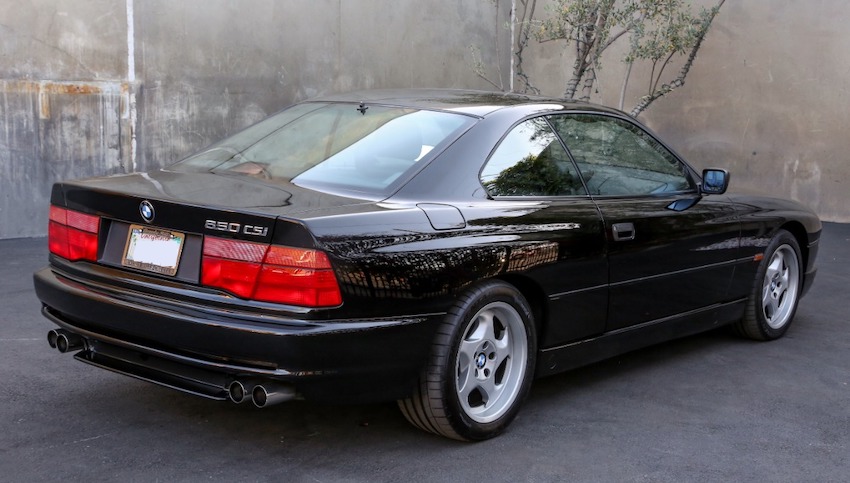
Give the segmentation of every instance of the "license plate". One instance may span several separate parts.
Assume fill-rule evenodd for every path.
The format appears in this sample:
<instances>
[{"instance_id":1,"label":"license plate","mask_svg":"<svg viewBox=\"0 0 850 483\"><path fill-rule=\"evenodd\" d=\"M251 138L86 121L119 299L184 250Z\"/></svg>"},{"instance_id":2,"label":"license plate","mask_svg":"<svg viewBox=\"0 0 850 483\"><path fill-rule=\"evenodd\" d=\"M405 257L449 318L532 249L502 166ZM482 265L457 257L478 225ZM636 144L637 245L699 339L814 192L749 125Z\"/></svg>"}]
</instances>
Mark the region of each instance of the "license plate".
<instances>
[{"instance_id":1,"label":"license plate","mask_svg":"<svg viewBox=\"0 0 850 483\"><path fill-rule=\"evenodd\" d=\"M122 261L122 265L151 272L172 276L176 274L185 237L184 233L147 227L139 225L131 225Z\"/></svg>"}]
</instances>

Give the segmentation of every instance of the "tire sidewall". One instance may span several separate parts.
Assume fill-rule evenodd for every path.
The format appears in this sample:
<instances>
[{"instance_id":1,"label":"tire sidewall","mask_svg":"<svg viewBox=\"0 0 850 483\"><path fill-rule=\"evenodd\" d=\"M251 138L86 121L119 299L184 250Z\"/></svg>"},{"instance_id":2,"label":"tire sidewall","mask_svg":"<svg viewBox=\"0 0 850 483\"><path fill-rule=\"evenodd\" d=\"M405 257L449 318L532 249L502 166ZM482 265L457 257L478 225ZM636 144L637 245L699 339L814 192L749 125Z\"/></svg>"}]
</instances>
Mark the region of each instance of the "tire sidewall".
<instances>
[{"instance_id":1,"label":"tire sidewall","mask_svg":"<svg viewBox=\"0 0 850 483\"><path fill-rule=\"evenodd\" d=\"M529 305L521 294L511 286L503 282L491 282L478 287L466 301L457 315L451 316L454 327L448 354L445 360L447 365L443 368L445 375L443 393L446 397L444 402L449 409L447 415L451 425L459 434L470 440L479 440L488 439L501 433L517 415L525 399L528 395L534 374L536 355L536 333ZM518 394L507 412L493 422L481 423L473 420L466 414L458 398L457 379L454 375L456 370L460 342L472 321L472 317L481 309L492 302L503 302L508 304L518 312L525 328L527 349L526 367Z\"/></svg>"}]
</instances>

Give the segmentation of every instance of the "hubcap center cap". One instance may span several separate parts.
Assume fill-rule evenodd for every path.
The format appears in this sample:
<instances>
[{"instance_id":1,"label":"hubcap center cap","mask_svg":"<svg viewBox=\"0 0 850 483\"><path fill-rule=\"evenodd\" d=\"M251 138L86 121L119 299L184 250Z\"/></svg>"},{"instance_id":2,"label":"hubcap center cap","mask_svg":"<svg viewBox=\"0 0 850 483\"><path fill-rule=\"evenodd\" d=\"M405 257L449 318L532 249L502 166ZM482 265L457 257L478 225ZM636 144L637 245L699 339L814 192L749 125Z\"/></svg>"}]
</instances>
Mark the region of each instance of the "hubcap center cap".
<instances>
[{"instance_id":1,"label":"hubcap center cap","mask_svg":"<svg viewBox=\"0 0 850 483\"><path fill-rule=\"evenodd\" d=\"M475 360L475 364L478 369L482 369L485 366L487 359L486 355L484 353L480 353L476 356Z\"/></svg>"}]
</instances>

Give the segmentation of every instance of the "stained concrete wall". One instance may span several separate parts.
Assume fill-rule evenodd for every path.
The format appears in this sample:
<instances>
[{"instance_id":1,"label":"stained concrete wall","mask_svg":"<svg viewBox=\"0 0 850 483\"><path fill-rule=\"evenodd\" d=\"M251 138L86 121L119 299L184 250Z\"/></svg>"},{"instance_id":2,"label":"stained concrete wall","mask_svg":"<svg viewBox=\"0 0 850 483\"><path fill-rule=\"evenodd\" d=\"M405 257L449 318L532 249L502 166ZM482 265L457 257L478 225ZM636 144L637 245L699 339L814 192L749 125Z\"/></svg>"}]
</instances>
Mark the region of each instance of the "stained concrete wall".
<instances>
[{"instance_id":1,"label":"stained concrete wall","mask_svg":"<svg viewBox=\"0 0 850 483\"><path fill-rule=\"evenodd\" d=\"M727 1L721 9L682 88L657 101L640 117L697 167L721 167L732 171L732 190L796 199L815 210L824 220L850 222L850 113L850 30L845 26L850 14L850 3L845 0L775 1ZM547 95L562 95L572 58L562 45L533 43L525 58L533 81ZM604 61L599 92L594 93L593 101L617 106L626 66L618 61L621 53L614 50ZM646 89L648 71L638 68L632 73L625 108L629 110ZM718 3L714 0L694 0L694 4L708 6ZM670 69L672 81L679 64ZM539 18L546 14L538 5Z\"/></svg>"},{"instance_id":2,"label":"stained concrete wall","mask_svg":"<svg viewBox=\"0 0 850 483\"><path fill-rule=\"evenodd\" d=\"M769 2L726 2L717 24L698 60L684 91L657 106L646 117L676 143L678 148L699 166L716 165L727 168L733 173L733 185L745 191L769 193L798 200L815 210L824 220L850 222L850 43L850 31L846 28L850 14L850 2L843 0L812 0L804 2L773 0Z\"/></svg>"},{"instance_id":3,"label":"stained concrete wall","mask_svg":"<svg viewBox=\"0 0 850 483\"><path fill-rule=\"evenodd\" d=\"M166 165L292 103L318 94L373 87L425 87L488 88L472 71L469 45L478 46L483 62L493 66L508 63L509 36L504 28L508 7L481 0L432 0L426 4L393 0L111 0L34 0L27 2L0 0L0 238L44 235L50 186L56 180L152 169Z\"/></svg>"},{"instance_id":4,"label":"stained concrete wall","mask_svg":"<svg viewBox=\"0 0 850 483\"><path fill-rule=\"evenodd\" d=\"M47 202L52 181L60 179L126 171L128 125L126 121L128 86L123 80L126 55L121 46L126 45L124 4L106 0L79 2L36 1L22 2L3 0L0 4L0 238L45 234Z\"/></svg>"}]
</instances>

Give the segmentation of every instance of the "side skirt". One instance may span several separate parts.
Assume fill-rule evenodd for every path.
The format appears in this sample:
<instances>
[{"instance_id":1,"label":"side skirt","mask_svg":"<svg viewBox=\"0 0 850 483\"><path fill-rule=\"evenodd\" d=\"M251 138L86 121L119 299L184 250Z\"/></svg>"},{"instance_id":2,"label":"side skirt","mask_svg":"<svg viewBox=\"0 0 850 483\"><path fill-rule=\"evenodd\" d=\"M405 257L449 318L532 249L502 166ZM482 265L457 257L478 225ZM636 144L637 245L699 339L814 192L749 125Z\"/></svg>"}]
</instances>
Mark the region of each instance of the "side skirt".
<instances>
[{"instance_id":1,"label":"side skirt","mask_svg":"<svg viewBox=\"0 0 850 483\"><path fill-rule=\"evenodd\" d=\"M600 336L538 351L536 377L541 377L566 371L659 343L695 334L717 328L742 318L746 305L746 298L734 301L715 305L683 314L609 332Z\"/></svg>"}]
</instances>

